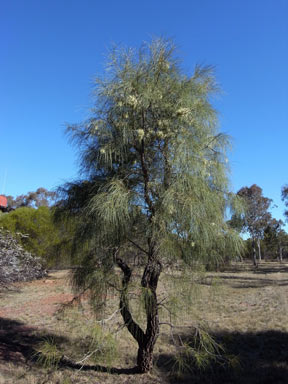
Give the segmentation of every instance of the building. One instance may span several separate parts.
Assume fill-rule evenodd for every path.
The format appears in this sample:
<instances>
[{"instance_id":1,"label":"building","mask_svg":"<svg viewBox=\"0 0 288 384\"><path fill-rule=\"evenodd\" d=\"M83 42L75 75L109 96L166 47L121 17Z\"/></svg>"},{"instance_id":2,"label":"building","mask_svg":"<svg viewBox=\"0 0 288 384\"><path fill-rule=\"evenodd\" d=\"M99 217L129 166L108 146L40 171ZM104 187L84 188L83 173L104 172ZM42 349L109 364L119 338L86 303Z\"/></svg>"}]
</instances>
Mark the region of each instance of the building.
<instances>
[{"instance_id":1,"label":"building","mask_svg":"<svg viewBox=\"0 0 288 384\"><path fill-rule=\"evenodd\" d=\"M0 211L4 212L7 211L8 207L8 202L6 196L2 195L0 195Z\"/></svg>"}]
</instances>

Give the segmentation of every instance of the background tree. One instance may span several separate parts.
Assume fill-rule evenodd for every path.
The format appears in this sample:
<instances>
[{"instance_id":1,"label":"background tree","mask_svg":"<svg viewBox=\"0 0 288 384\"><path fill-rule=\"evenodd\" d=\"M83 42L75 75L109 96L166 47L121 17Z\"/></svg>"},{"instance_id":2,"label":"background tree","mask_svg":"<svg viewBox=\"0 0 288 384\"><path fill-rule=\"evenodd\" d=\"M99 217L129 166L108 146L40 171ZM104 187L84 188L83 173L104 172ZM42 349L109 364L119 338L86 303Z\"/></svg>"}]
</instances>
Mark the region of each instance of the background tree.
<instances>
[{"instance_id":1,"label":"background tree","mask_svg":"<svg viewBox=\"0 0 288 384\"><path fill-rule=\"evenodd\" d=\"M281 262L283 261L283 257L286 257L287 259L288 240L288 234L283 229L279 229L281 230L277 231L277 241L279 256L279 261Z\"/></svg>"},{"instance_id":2,"label":"background tree","mask_svg":"<svg viewBox=\"0 0 288 384\"><path fill-rule=\"evenodd\" d=\"M91 111L91 118L82 124L69 126L68 131L74 143L78 145L81 161L81 170L86 179L62 188L63 199L58 205L58 212L67 213L77 218L78 226L75 236L74 253L78 255L81 267L75 271L74 282L78 289L89 290L94 300L108 287L115 286L120 296L119 308L125 325L138 344L137 366L140 372L148 372L152 366L153 351L159 332L159 320L157 290L160 274L169 262L172 267L177 261L192 267L200 259L205 261L221 257L227 246L240 247L241 241L238 235L224 220L226 209L236 201L228 188L226 150L230 139L217 131L217 115L210 102L210 97L218 90L210 67L197 67L191 76L183 74L175 57L173 44L157 40L142 47L138 54L131 50L112 53L106 77L95 81L95 104ZM144 327L137 323L131 309L129 292L134 276L129 260L132 250L141 256L143 265L142 276L138 283L144 299L146 318ZM119 269L123 273L121 282L117 283Z\"/></svg>"},{"instance_id":3,"label":"background tree","mask_svg":"<svg viewBox=\"0 0 288 384\"><path fill-rule=\"evenodd\" d=\"M25 195L23 195L17 196L14 200L13 196L7 196L9 210L14 209L16 209L20 207L29 207L38 208L43 206L48 207L54 204L56 200L56 192L52 191L48 191L47 189L40 187L34 192L29 192Z\"/></svg>"},{"instance_id":4,"label":"background tree","mask_svg":"<svg viewBox=\"0 0 288 384\"><path fill-rule=\"evenodd\" d=\"M22 207L0 216L0 227L9 231L16 236L21 234L18 239L23 248L35 255L41 257L47 266L65 266L70 265L71 241L73 230L73 226L71 222L66 224L62 223L55 224L52 210L44 205L37 209L26 207Z\"/></svg>"},{"instance_id":5,"label":"background tree","mask_svg":"<svg viewBox=\"0 0 288 384\"><path fill-rule=\"evenodd\" d=\"M284 185L286 186L283 186L282 191L282 201L286 204L284 205L288 208L288 185ZM288 209L284 212L284 214L286 217L287 220L288 218Z\"/></svg>"},{"instance_id":6,"label":"background tree","mask_svg":"<svg viewBox=\"0 0 288 384\"><path fill-rule=\"evenodd\" d=\"M245 212L240 215L233 215L231 222L233 227L241 228L242 232L248 232L252 239L253 258L253 262L255 266L257 265L256 254L256 244L257 242L258 250L259 260L261 260L261 247L260 242L264 235L264 231L267 227L272 219L271 213L267 211L269 210L272 200L263 196L261 188L255 184L250 187L244 187L240 189L237 193L238 196L242 198L245 206Z\"/></svg>"},{"instance_id":7,"label":"background tree","mask_svg":"<svg viewBox=\"0 0 288 384\"><path fill-rule=\"evenodd\" d=\"M288 236L286 232L282 228L284 223L280 220L272 219L269 224L264 231L264 239L263 239L265 250L265 257L268 256L272 258L278 258L281 263L283 259L283 249L288 246Z\"/></svg>"}]
</instances>

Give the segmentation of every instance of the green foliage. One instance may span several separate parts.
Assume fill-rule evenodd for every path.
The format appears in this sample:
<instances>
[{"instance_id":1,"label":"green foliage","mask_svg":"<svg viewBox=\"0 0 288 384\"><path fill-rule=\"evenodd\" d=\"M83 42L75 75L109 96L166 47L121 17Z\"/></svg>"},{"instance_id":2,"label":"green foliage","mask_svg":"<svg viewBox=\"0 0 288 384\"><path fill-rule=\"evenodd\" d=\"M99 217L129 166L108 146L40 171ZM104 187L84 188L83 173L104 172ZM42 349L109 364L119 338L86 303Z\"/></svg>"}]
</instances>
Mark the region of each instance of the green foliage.
<instances>
[{"instance_id":1,"label":"green foliage","mask_svg":"<svg viewBox=\"0 0 288 384\"><path fill-rule=\"evenodd\" d=\"M56 344L55 340L53 338L49 338L47 337L38 345L36 354L35 355L39 364L48 369L52 368L57 369L59 363L61 359L62 355Z\"/></svg>"},{"instance_id":2,"label":"green foliage","mask_svg":"<svg viewBox=\"0 0 288 384\"><path fill-rule=\"evenodd\" d=\"M90 362L97 364L105 363L109 368L118 356L118 352L114 336L108 332L104 332L100 326L96 324L94 327L89 330L89 334L86 335L85 339L79 339L78 342L82 348L78 351L82 353L77 364L84 365ZM41 366L48 369L52 368L57 369L60 361L64 354L62 350L64 346L59 346L53 337L46 337L37 345L34 357Z\"/></svg>"},{"instance_id":3,"label":"green foliage","mask_svg":"<svg viewBox=\"0 0 288 384\"><path fill-rule=\"evenodd\" d=\"M172 370L178 375L185 372L197 370L204 371L207 369L211 368L213 363L218 363L223 364L231 360L225 355L225 351L222 345L217 342L204 327L197 327L187 341L182 340L181 336L178 336L178 352L176 353Z\"/></svg>"},{"instance_id":4,"label":"green foliage","mask_svg":"<svg viewBox=\"0 0 288 384\"><path fill-rule=\"evenodd\" d=\"M238 196L241 197L245 206L245 212L240 215L236 215L232 218L231 222L236 228L240 229L244 232L248 232L253 239L263 238L264 229L268 226L272 219L271 213L268 211L272 202L272 200L263 196L261 188L255 184L250 187L244 187L240 189L237 193Z\"/></svg>"},{"instance_id":5,"label":"green foliage","mask_svg":"<svg viewBox=\"0 0 288 384\"><path fill-rule=\"evenodd\" d=\"M71 248L71 242L69 238L72 234L72 228L67 226L63 227L63 224L56 226L53 220L53 213L51 209L45 206L43 206L37 209L26 207L19 208L6 214L1 215L0 220L0 226L14 234L21 234L25 236L19 236L19 241L24 248L30 252L40 257L47 262L48 265L57 265L60 259L68 261L69 259L69 248Z\"/></svg>"},{"instance_id":6,"label":"green foliage","mask_svg":"<svg viewBox=\"0 0 288 384\"><path fill-rule=\"evenodd\" d=\"M280 220L273 219L267 227L265 228L264 233L262 244L261 244L264 249L265 254L265 258L282 258L281 253L282 255L282 251L280 248L287 250L288 242L288 234L281 228L284 223Z\"/></svg>"},{"instance_id":7,"label":"green foliage","mask_svg":"<svg viewBox=\"0 0 288 384\"><path fill-rule=\"evenodd\" d=\"M17 196L14 200L13 196L7 196L8 204L8 209L16 209L22 207L30 207L37 208L45 206L43 207L48 207L52 205L55 201L56 199L56 193L51 191L49 191L44 188L40 187L34 192L28 192L27 195L23 195Z\"/></svg>"},{"instance_id":8,"label":"green foliage","mask_svg":"<svg viewBox=\"0 0 288 384\"><path fill-rule=\"evenodd\" d=\"M251 258L251 255L253 251L253 244L252 244L253 242L251 238L248 238L248 239L244 241L245 246L243 254L243 257L249 259Z\"/></svg>"},{"instance_id":9,"label":"green foliage","mask_svg":"<svg viewBox=\"0 0 288 384\"><path fill-rule=\"evenodd\" d=\"M95 87L95 106L91 111L92 117L82 124L69 126L68 131L73 142L79 145L82 169L89 179L88 183L101 185L99 190L90 191L81 214L85 217L77 237L82 245L97 243L107 248L127 241L128 236L150 238L157 244L158 257L184 258L188 263L198 256L211 258L222 257L229 242L237 249L240 243L238 235L224 221L225 210L233 203L233 197L228 188L226 150L230 139L217 131L217 115L209 100L217 88L212 68L197 67L191 77L182 74L173 53L174 49L172 44L157 39L150 46L142 48L138 56L131 50L112 53L106 78L97 80ZM134 224L141 217L143 224L141 234L135 233ZM192 244L196 244L199 250L195 252Z\"/></svg>"},{"instance_id":10,"label":"green foliage","mask_svg":"<svg viewBox=\"0 0 288 384\"><path fill-rule=\"evenodd\" d=\"M288 185L286 185L282 187L281 194L282 200L284 203L286 208L288 208ZM286 217L287 220L288 218L288 209L286 209L284 213L284 214Z\"/></svg>"},{"instance_id":11,"label":"green foliage","mask_svg":"<svg viewBox=\"0 0 288 384\"><path fill-rule=\"evenodd\" d=\"M42 207L38 209L29 208L23 207L9 213L1 217L0 225L13 233L21 233L28 236L21 238L21 242L26 249L35 254L43 257L47 251L47 249L53 241L53 238L55 234L55 229L53 225L51 211L46 207Z\"/></svg>"},{"instance_id":12,"label":"green foliage","mask_svg":"<svg viewBox=\"0 0 288 384\"><path fill-rule=\"evenodd\" d=\"M112 334L102 331L104 330L99 326L95 325L91 331L90 338L90 343L86 357L92 360L92 362L97 364L104 363L110 368L117 357L118 353L117 346L115 338Z\"/></svg>"},{"instance_id":13,"label":"green foliage","mask_svg":"<svg viewBox=\"0 0 288 384\"><path fill-rule=\"evenodd\" d=\"M164 286L164 293L163 295L165 299L162 311L163 315L168 312L170 320L175 324L181 324L183 316L195 318L193 312L195 301L199 297L200 291L198 283L201 281L202 272L200 266L192 272L189 270L178 271L173 274L168 274L162 277L162 282ZM168 291L170 295L166 295Z\"/></svg>"}]
</instances>

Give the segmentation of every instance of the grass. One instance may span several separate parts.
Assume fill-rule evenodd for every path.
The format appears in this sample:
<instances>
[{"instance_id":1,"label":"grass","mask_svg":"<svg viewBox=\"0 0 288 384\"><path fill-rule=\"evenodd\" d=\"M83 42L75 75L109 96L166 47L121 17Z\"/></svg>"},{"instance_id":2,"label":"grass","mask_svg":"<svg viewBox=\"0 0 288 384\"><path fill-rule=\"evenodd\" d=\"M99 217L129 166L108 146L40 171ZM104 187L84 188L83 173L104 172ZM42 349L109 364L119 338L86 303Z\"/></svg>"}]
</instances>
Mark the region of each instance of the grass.
<instances>
[{"instance_id":1,"label":"grass","mask_svg":"<svg viewBox=\"0 0 288 384\"><path fill-rule=\"evenodd\" d=\"M15 383L32 384L49 383L53 384L96 383L135 383L139 384L174 383L233 383L237 384L274 383L287 383L288 372L288 264L263 263L255 270L248 264L237 264L227 271L217 273L209 272L201 274L196 284L183 286L183 280L179 276L163 275L160 287L160 297L164 297L168 289L172 292L172 300L166 304L180 314L178 322L179 328L174 329L174 338L179 345L179 339L188 349L195 344L194 329L192 325L203 323L216 342L225 348L225 357L216 362L212 359L211 364L200 369L195 368L195 358L201 359L202 355L188 354L186 362L178 359L171 338L170 325L162 325L161 334L155 348L155 369L150 375L132 375L130 368L134 366L137 349L134 341L123 325L118 312L105 325L105 332L99 332L99 325L84 301L83 306L61 307L73 297L67 282L67 271L53 272L47 279L26 283L18 283L9 291L1 292L0 313L0 383ZM116 298L112 297L105 317L109 317L118 305ZM179 308L173 300L173 292L175 298L188 293L188 297ZM78 362L77 366L70 366L60 359L64 355L72 361ZM140 322L142 316L141 307L135 304L134 308ZM183 372L177 375L173 370L177 365L183 365ZM165 322L171 321L163 309L161 320Z\"/></svg>"}]
</instances>

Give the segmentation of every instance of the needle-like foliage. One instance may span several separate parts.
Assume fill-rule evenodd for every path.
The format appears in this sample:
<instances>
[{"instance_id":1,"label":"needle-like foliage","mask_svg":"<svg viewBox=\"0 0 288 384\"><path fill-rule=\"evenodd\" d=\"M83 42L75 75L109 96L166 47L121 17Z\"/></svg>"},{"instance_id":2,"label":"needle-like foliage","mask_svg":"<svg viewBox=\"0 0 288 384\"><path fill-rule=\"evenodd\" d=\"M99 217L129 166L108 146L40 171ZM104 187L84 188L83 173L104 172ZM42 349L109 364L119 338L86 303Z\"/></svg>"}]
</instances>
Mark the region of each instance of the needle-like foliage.
<instances>
[{"instance_id":1,"label":"needle-like foliage","mask_svg":"<svg viewBox=\"0 0 288 384\"><path fill-rule=\"evenodd\" d=\"M151 370L153 349L159 333L157 287L160 274L167 264L195 265L199 261L217 260L236 253L240 246L239 236L226 224L225 215L230 206L236 208L234 197L229 190L226 150L229 146L229 138L218 131L217 114L211 103L211 98L218 90L212 68L197 66L191 76L183 74L172 43L160 39L144 45L138 52L131 50L112 51L105 76L96 80L94 92L95 100L90 119L82 124L68 126L68 133L72 141L78 146L82 172L87 181L71 184L63 188L65 198L59 208L78 216L78 231L75 238L75 254L80 254L81 267L75 272L74 281L78 287L99 291L99 286L115 286L119 289L121 313L125 324L139 345L137 362L140 372ZM128 291L132 273L129 263L133 254L139 257L144 270L139 285L149 293L146 308L146 329L142 329L135 321L130 308ZM115 264L124 274L121 282L115 273Z\"/></svg>"}]
</instances>

